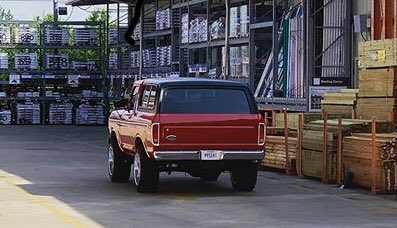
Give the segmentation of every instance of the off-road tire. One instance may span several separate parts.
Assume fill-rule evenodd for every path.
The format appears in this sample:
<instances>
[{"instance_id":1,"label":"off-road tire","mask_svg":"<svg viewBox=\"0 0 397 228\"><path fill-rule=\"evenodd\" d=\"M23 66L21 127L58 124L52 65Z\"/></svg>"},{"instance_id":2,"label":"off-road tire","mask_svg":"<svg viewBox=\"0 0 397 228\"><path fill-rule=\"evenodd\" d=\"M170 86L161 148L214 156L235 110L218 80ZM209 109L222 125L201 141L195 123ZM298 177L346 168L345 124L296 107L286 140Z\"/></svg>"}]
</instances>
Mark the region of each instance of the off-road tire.
<instances>
[{"instance_id":1,"label":"off-road tire","mask_svg":"<svg viewBox=\"0 0 397 228\"><path fill-rule=\"evenodd\" d=\"M114 182L127 182L129 179L131 171L131 161L129 160L127 155L122 152L118 144L116 139L112 136L109 141L108 162L108 170L109 178ZM110 160L113 159L113 167L111 167ZM113 158L109 157L112 156Z\"/></svg>"},{"instance_id":2,"label":"off-road tire","mask_svg":"<svg viewBox=\"0 0 397 228\"><path fill-rule=\"evenodd\" d=\"M133 172L134 182L136 186L136 190L141 193L147 193L156 192L158 187L159 179L159 169L158 165L156 161L148 157L144 149L142 146L138 146L140 147L137 147L137 153L135 157L134 156ZM138 163L139 162L140 164L140 176L141 177L137 178L136 168L135 167Z\"/></svg>"},{"instance_id":3,"label":"off-road tire","mask_svg":"<svg viewBox=\"0 0 397 228\"><path fill-rule=\"evenodd\" d=\"M230 173L230 177L233 188L238 191L245 192L252 192L255 187L257 179L258 165L257 163L254 163L250 161L247 162L245 161L243 162L242 162L237 166L232 169Z\"/></svg>"}]
</instances>

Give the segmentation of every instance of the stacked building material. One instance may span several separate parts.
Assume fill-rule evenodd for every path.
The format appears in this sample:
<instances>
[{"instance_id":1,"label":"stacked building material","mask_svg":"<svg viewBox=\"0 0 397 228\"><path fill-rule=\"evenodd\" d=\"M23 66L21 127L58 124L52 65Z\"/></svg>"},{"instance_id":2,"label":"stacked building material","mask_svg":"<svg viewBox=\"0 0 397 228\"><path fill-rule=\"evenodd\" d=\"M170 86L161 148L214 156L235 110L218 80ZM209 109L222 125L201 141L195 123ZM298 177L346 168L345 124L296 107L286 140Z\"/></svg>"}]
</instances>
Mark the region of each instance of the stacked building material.
<instances>
[{"instance_id":1,"label":"stacked building material","mask_svg":"<svg viewBox=\"0 0 397 228\"><path fill-rule=\"evenodd\" d=\"M76 110L76 124L79 125L100 125L104 124L105 117L104 116L104 109L103 105L80 104Z\"/></svg>"},{"instance_id":2,"label":"stacked building material","mask_svg":"<svg viewBox=\"0 0 397 228\"><path fill-rule=\"evenodd\" d=\"M286 169L286 153L285 136L266 136L265 145L265 156L261 163L262 166L280 169ZM298 139L293 137L288 137L288 150L289 154L290 164L295 163L292 161L296 160L296 156L298 148Z\"/></svg>"},{"instance_id":3,"label":"stacked building material","mask_svg":"<svg viewBox=\"0 0 397 228\"><path fill-rule=\"evenodd\" d=\"M165 46L161 47L157 47L156 50L156 65L159 66L170 66L171 64L172 51L171 53L172 47L170 46Z\"/></svg>"},{"instance_id":4,"label":"stacked building material","mask_svg":"<svg viewBox=\"0 0 397 228\"><path fill-rule=\"evenodd\" d=\"M114 53L109 53L109 59L108 66L110 70L113 70L118 69L118 54L113 52Z\"/></svg>"},{"instance_id":5,"label":"stacked building material","mask_svg":"<svg viewBox=\"0 0 397 228\"><path fill-rule=\"evenodd\" d=\"M73 105L70 103L51 103L49 109L49 124L72 124L72 113Z\"/></svg>"},{"instance_id":6,"label":"stacked building material","mask_svg":"<svg viewBox=\"0 0 397 228\"><path fill-rule=\"evenodd\" d=\"M8 54L6 53L0 53L0 69L8 69L8 63L9 65L8 58Z\"/></svg>"},{"instance_id":7,"label":"stacked building material","mask_svg":"<svg viewBox=\"0 0 397 228\"><path fill-rule=\"evenodd\" d=\"M14 68L17 69L29 69L33 70L38 69L38 58L37 53L32 53L24 54L26 53L21 53L19 54L15 54L14 59Z\"/></svg>"},{"instance_id":8,"label":"stacked building material","mask_svg":"<svg viewBox=\"0 0 397 228\"><path fill-rule=\"evenodd\" d=\"M67 54L50 54L46 53L44 59L44 65L45 69L49 69L62 70L69 69L69 55Z\"/></svg>"},{"instance_id":9,"label":"stacked building material","mask_svg":"<svg viewBox=\"0 0 397 228\"><path fill-rule=\"evenodd\" d=\"M353 183L358 186L369 188L372 186L371 166L372 154L372 134L356 133L344 138L343 143L343 161L345 172L353 172ZM388 134L376 134L375 155L375 183L378 190L386 191L395 190L396 178L396 158L395 154L396 144L395 145L397 134L393 133Z\"/></svg>"},{"instance_id":10,"label":"stacked building material","mask_svg":"<svg viewBox=\"0 0 397 228\"><path fill-rule=\"evenodd\" d=\"M69 40L68 31L66 28L46 28L44 34L44 44L49 45L67 45L69 44Z\"/></svg>"},{"instance_id":11,"label":"stacked building material","mask_svg":"<svg viewBox=\"0 0 397 228\"><path fill-rule=\"evenodd\" d=\"M40 104L31 103L28 103L24 104L17 104L17 123L20 124L40 124L40 114L41 110L40 108Z\"/></svg>"},{"instance_id":12,"label":"stacked building material","mask_svg":"<svg viewBox=\"0 0 397 228\"><path fill-rule=\"evenodd\" d=\"M74 37L74 41L76 46L91 46L98 45L98 38L97 31L96 29L86 28L75 28L73 31Z\"/></svg>"},{"instance_id":13,"label":"stacked building material","mask_svg":"<svg viewBox=\"0 0 397 228\"><path fill-rule=\"evenodd\" d=\"M396 108L397 102L397 67L391 67L389 68L364 69L360 69L359 74L359 89L357 105L357 114L358 118L370 119L375 116L378 120L391 120L395 121L397 120L396 116L397 112Z\"/></svg>"},{"instance_id":14,"label":"stacked building material","mask_svg":"<svg viewBox=\"0 0 397 228\"><path fill-rule=\"evenodd\" d=\"M9 27L0 27L0 44L10 44L11 42L11 32Z\"/></svg>"},{"instance_id":15,"label":"stacked building material","mask_svg":"<svg viewBox=\"0 0 397 228\"><path fill-rule=\"evenodd\" d=\"M224 39L225 35L225 17L220 17L220 18L212 23L211 22L210 29L210 34L211 40L213 40Z\"/></svg>"},{"instance_id":16,"label":"stacked building material","mask_svg":"<svg viewBox=\"0 0 397 228\"><path fill-rule=\"evenodd\" d=\"M156 30L162 30L167 29L171 27L171 13L169 7L168 9L159 11L156 12Z\"/></svg>"},{"instance_id":17,"label":"stacked building material","mask_svg":"<svg viewBox=\"0 0 397 228\"><path fill-rule=\"evenodd\" d=\"M118 39L119 30L116 28L109 28L108 39L109 44L111 45L118 44L119 40Z\"/></svg>"},{"instance_id":18,"label":"stacked building material","mask_svg":"<svg viewBox=\"0 0 397 228\"><path fill-rule=\"evenodd\" d=\"M183 14L181 20L181 42L182 44L186 44L189 43L189 14Z\"/></svg>"},{"instance_id":19,"label":"stacked building material","mask_svg":"<svg viewBox=\"0 0 397 228\"><path fill-rule=\"evenodd\" d=\"M190 21L189 31L188 33L189 39L189 43L192 43L203 42L207 41L208 31L208 21L206 18L202 17L196 17L196 18Z\"/></svg>"},{"instance_id":20,"label":"stacked building material","mask_svg":"<svg viewBox=\"0 0 397 228\"><path fill-rule=\"evenodd\" d=\"M13 36L15 45L16 44L27 44L34 45L38 43L38 35L37 28L21 27L14 29L14 36Z\"/></svg>"},{"instance_id":21,"label":"stacked building material","mask_svg":"<svg viewBox=\"0 0 397 228\"><path fill-rule=\"evenodd\" d=\"M324 139L323 141L324 124L323 120L317 120L304 125L302 141L302 170L304 175L312 177L321 178L323 173L323 161ZM328 153L327 174L329 180L336 180L336 165L337 167L336 157L338 141L338 120L327 120L327 155ZM342 138L349 136L353 133L371 132L371 121L367 120L362 120L342 119ZM392 124L385 122L376 122L378 132L391 132L393 128Z\"/></svg>"},{"instance_id":22,"label":"stacked building material","mask_svg":"<svg viewBox=\"0 0 397 228\"><path fill-rule=\"evenodd\" d=\"M156 49L145 49L142 51L143 65L145 67L156 67Z\"/></svg>"},{"instance_id":23,"label":"stacked building material","mask_svg":"<svg viewBox=\"0 0 397 228\"><path fill-rule=\"evenodd\" d=\"M230 14L229 19L230 17L229 30L229 37L233 38L246 37L249 35L249 26L250 20L248 8L248 5L241 5L243 6L235 7L231 7L230 10Z\"/></svg>"},{"instance_id":24,"label":"stacked building material","mask_svg":"<svg viewBox=\"0 0 397 228\"><path fill-rule=\"evenodd\" d=\"M9 110L2 110L4 111L0 111L0 125L10 125L11 123L11 111Z\"/></svg>"},{"instance_id":25,"label":"stacked building material","mask_svg":"<svg viewBox=\"0 0 397 228\"><path fill-rule=\"evenodd\" d=\"M249 47L245 45L246 46L230 47L230 56L229 60L230 70L230 77L235 78L247 78L249 75Z\"/></svg>"},{"instance_id":26,"label":"stacked building material","mask_svg":"<svg viewBox=\"0 0 397 228\"><path fill-rule=\"evenodd\" d=\"M248 5L243 5L239 7L240 13L240 19L239 17L240 27L239 36L242 37L248 37L249 35L249 22L250 24L249 10Z\"/></svg>"},{"instance_id":27,"label":"stacked building material","mask_svg":"<svg viewBox=\"0 0 397 228\"><path fill-rule=\"evenodd\" d=\"M329 114L337 114L354 116L355 110L356 110L357 96L358 90L356 89L341 89L341 91L339 92L329 92L325 93L324 98L321 102L321 109Z\"/></svg>"},{"instance_id":28,"label":"stacked building material","mask_svg":"<svg viewBox=\"0 0 397 228\"><path fill-rule=\"evenodd\" d=\"M139 68L140 62L140 52L138 51L132 51L131 54L131 68Z\"/></svg>"}]
</instances>

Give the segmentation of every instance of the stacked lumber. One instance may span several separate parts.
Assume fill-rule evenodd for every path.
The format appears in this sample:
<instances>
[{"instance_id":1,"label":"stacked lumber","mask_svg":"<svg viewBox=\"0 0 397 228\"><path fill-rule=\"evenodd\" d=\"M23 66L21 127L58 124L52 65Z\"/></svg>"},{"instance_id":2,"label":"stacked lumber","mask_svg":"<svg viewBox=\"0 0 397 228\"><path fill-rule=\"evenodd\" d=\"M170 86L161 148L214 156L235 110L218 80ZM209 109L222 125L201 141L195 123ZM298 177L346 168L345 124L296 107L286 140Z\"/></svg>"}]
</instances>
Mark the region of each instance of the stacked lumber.
<instances>
[{"instance_id":1,"label":"stacked lumber","mask_svg":"<svg viewBox=\"0 0 397 228\"><path fill-rule=\"evenodd\" d=\"M343 143L343 164L345 172L353 172L353 183L358 186L370 188L372 184L371 168L372 150L372 134L358 133L344 138ZM393 167L386 166L387 161L383 160L385 153L382 149L387 150L387 145L391 146L393 141L397 136L394 132L387 134L376 134L376 154L375 158L376 170L376 175L375 182L378 190L387 191L394 189L396 175L395 174L395 162Z\"/></svg>"},{"instance_id":2,"label":"stacked lumber","mask_svg":"<svg viewBox=\"0 0 397 228\"><path fill-rule=\"evenodd\" d=\"M370 119L374 117L379 120L387 120L392 121L396 120L397 88L397 68L391 67L392 68L370 69L364 69L360 70L359 75L359 91L357 103L357 118Z\"/></svg>"},{"instance_id":3,"label":"stacked lumber","mask_svg":"<svg viewBox=\"0 0 397 228\"><path fill-rule=\"evenodd\" d=\"M376 68L393 66L397 66L397 56L396 52L397 44L397 39L384 39L382 40L378 40L362 42L359 43L358 48L359 68Z\"/></svg>"},{"instance_id":4,"label":"stacked lumber","mask_svg":"<svg viewBox=\"0 0 397 228\"><path fill-rule=\"evenodd\" d=\"M302 146L302 169L303 175L317 178L321 178L324 169L323 164L323 155L324 143L323 136L324 124L323 120L310 122L303 127ZM336 180L336 173L337 163L336 163L338 140L338 120L327 120L327 155L328 153L327 174L329 180L334 181ZM371 120L342 119L342 138L358 132L371 132ZM393 128L392 124L382 121L376 123L379 132L391 132Z\"/></svg>"},{"instance_id":5,"label":"stacked lumber","mask_svg":"<svg viewBox=\"0 0 397 228\"><path fill-rule=\"evenodd\" d=\"M299 127L299 115L302 113L287 113L287 127L290 129L297 130ZM322 114L320 113L304 113L303 116L303 123L305 124L309 123L313 121L320 120L322 119ZM274 118L276 128L284 128L284 113L280 112L282 113L276 113ZM330 114L330 112L328 116L330 120L331 119L334 119L340 117L347 117L345 118L351 117L351 113L349 113L345 115L335 114Z\"/></svg>"},{"instance_id":6,"label":"stacked lumber","mask_svg":"<svg viewBox=\"0 0 397 228\"><path fill-rule=\"evenodd\" d=\"M341 89L341 91L339 92L329 92L324 95L324 98L321 102L322 111L331 114L350 115L350 116L354 115L354 114L356 107L357 95L359 91L356 89Z\"/></svg>"},{"instance_id":7,"label":"stacked lumber","mask_svg":"<svg viewBox=\"0 0 397 228\"><path fill-rule=\"evenodd\" d=\"M285 136L266 136L265 145L265 156L261 163L262 166L280 169L286 169L286 155ZM288 137L288 149L290 164L291 164L293 160L296 160L296 156L298 148L298 142L297 138Z\"/></svg>"}]
</instances>

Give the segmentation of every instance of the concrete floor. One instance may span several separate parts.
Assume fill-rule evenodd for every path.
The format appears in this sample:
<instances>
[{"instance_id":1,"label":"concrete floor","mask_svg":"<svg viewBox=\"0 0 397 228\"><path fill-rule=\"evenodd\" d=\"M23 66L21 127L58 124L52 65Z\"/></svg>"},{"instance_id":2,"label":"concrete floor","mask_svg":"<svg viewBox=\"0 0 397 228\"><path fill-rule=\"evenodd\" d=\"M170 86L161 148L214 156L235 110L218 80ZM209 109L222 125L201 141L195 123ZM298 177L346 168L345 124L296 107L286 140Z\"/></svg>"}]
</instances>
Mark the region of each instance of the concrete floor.
<instances>
[{"instance_id":1,"label":"concrete floor","mask_svg":"<svg viewBox=\"0 0 397 228\"><path fill-rule=\"evenodd\" d=\"M253 193L239 193L232 190L228 175L224 173L217 183L207 183L183 174L162 175L158 194L140 194L136 192L132 183L118 184L109 182L106 170L106 147L107 133L105 127L47 126L0 126L0 228L10 225L35 227L40 225L32 222L29 216L35 216L29 207L14 205L15 201L25 201L18 193L29 196L25 203L39 203L43 212L36 221L50 222L52 216L60 218L60 222L53 226L62 225L75 227L83 226L130 227L397 227L397 203L392 196L370 196L368 192L360 190L339 190L333 185L325 185L317 181L286 176L280 173L268 172L260 172L256 189ZM17 216L11 216L9 208L13 208ZM8 188L1 186L9 183Z\"/></svg>"}]
</instances>

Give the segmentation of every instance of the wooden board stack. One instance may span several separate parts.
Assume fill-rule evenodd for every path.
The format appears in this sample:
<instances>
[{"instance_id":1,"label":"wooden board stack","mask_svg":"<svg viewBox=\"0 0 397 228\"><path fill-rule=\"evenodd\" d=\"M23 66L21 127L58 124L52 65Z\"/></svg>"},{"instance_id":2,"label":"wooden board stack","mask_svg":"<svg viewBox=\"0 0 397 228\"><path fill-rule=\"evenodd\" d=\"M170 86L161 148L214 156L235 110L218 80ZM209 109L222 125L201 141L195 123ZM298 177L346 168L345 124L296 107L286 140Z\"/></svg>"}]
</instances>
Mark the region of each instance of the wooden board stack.
<instances>
[{"instance_id":1,"label":"wooden board stack","mask_svg":"<svg viewBox=\"0 0 397 228\"><path fill-rule=\"evenodd\" d=\"M303 175L311 177L320 178L322 177L323 169L323 151L324 147L323 134L324 125L323 120L318 121L314 121L304 126L302 142L302 169ZM336 168L337 166L336 159L338 140L337 142L338 134L338 120L328 120L327 125L327 147L328 159L327 168L328 172L327 175L330 181L336 181ZM371 132L371 121L367 120L362 120L342 119L342 138L358 132ZM377 122L377 128L379 132L392 132L393 126L386 122Z\"/></svg>"},{"instance_id":2,"label":"wooden board stack","mask_svg":"<svg viewBox=\"0 0 397 228\"><path fill-rule=\"evenodd\" d=\"M357 96L358 90L356 89L341 89L341 91L339 92L329 92L324 95L324 100L321 101L322 105L321 106L323 111L327 112L328 114L332 114L349 115L353 117L355 115Z\"/></svg>"},{"instance_id":3,"label":"wooden board stack","mask_svg":"<svg viewBox=\"0 0 397 228\"><path fill-rule=\"evenodd\" d=\"M356 133L344 138L343 143L343 164L345 172L353 172L353 183L358 186L370 188L372 184L371 170L372 148L372 138L371 134L360 133ZM395 162L393 168L387 167L385 166L386 162L382 160L382 150L381 148L392 142L397 136L394 132L389 134L376 134L376 177L375 181L377 189L383 191L387 191L394 190L394 186L396 182L395 167Z\"/></svg>"},{"instance_id":4,"label":"wooden board stack","mask_svg":"<svg viewBox=\"0 0 397 228\"><path fill-rule=\"evenodd\" d=\"M397 56L396 52L397 44L397 39L384 39L382 40L376 40L372 41L360 42L358 48L359 68L377 68L382 67L397 66Z\"/></svg>"},{"instance_id":5,"label":"wooden board stack","mask_svg":"<svg viewBox=\"0 0 397 228\"><path fill-rule=\"evenodd\" d=\"M396 121L397 87L397 67L389 67L391 68L367 69L361 69L359 73L359 90L357 104L357 117L364 119L371 119L372 117L376 117L376 119L381 120Z\"/></svg>"},{"instance_id":6,"label":"wooden board stack","mask_svg":"<svg viewBox=\"0 0 397 228\"><path fill-rule=\"evenodd\" d=\"M266 136L265 145L265 156L261 163L262 166L280 169L286 169L286 156L285 149L286 151L285 140L285 136ZM297 138L289 137L288 140L288 150L289 154L290 164L293 164L296 159L296 156L298 148L298 142ZM294 170L289 170L294 172Z\"/></svg>"}]
</instances>

